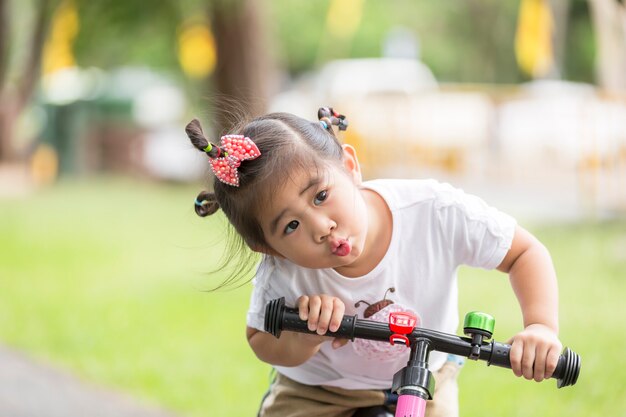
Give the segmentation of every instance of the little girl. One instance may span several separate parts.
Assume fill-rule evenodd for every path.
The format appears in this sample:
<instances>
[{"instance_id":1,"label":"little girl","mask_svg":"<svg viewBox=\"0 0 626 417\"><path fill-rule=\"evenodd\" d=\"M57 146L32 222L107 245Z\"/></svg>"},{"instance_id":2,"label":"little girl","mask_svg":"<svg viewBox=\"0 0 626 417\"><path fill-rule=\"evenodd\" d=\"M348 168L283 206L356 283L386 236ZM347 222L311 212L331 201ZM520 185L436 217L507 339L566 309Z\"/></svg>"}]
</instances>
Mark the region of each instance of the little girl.
<instances>
[{"instance_id":1,"label":"little girl","mask_svg":"<svg viewBox=\"0 0 626 417\"><path fill-rule=\"evenodd\" d=\"M419 317L419 326L454 334L457 329L457 270L461 264L506 272L523 313L524 329L511 339L511 364L515 375L539 381L552 375L562 347L558 337L558 295L556 278L550 255L543 245L510 217L486 205L482 200L434 180L379 180L363 182L355 148L339 143L332 128L346 129L347 120L329 108L321 108L316 123L285 113L274 113L254 119L235 134L222 137L220 145L207 141L196 119L185 129L195 147L207 154L215 176L213 193L201 192L194 205L199 216L211 215L220 207L244 243L254 251L264 254L256 272L247 319L247 338L255 354L278 371L275 379L261 405L259 416L352 416L357 408L379 406L388 400L393 374L407 363L409 349L380 342L333 340L324 334L337 330L344 313L384 322L392 311L410 311ZM456 375L459 367L435 351L430 355L430 368L436 380L434 399L427 406L427 416L458 416ZM298 306L300 316L316 334L283 332L279 340L264 331L264 310L268 301L284 296L288 305ZM381 139L378 152L401 152L386 146Z\"/></svg>"}]
</instances>

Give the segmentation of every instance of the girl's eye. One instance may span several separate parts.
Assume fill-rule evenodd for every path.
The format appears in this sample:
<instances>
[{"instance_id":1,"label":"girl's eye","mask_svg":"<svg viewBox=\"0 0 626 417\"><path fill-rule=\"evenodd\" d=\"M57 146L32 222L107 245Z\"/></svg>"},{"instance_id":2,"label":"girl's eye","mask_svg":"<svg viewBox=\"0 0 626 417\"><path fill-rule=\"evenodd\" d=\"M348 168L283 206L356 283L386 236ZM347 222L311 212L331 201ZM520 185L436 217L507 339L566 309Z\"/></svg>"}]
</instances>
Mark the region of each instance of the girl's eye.
<instances>
[{"instance_id":1,"label":"girl's eye","mask_svg":"<svg viewBox=\"0 0 626 417\"><path fill-rule=\"evenodd\" d=\"M327 198L327 194L328 194L326 190L324 190L315 195L314 202L315 205L319 205Z\"/></svg>"},{"instance_id":2,"label":"girl's eye","mask_svg":"<svg viewBox=\"0 0 626 417\"><path fill-rule=\"evenodd\" d=\"M299 226L299 222L294 220L293 219L285 228L284 233L286 234L290 234L294 232L297 228Z\"/></svg>"}]
</instances>

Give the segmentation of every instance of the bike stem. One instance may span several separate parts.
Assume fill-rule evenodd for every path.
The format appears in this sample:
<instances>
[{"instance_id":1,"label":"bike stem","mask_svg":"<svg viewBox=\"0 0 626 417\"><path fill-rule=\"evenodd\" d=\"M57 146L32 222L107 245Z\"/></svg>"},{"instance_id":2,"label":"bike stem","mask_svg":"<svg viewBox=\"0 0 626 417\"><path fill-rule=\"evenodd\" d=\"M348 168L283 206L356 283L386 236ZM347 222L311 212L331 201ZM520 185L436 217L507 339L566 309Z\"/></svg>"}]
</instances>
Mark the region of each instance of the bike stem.
<instances>
[{"instance_id":1,"label":"bike stem","mask_svg":"<svg viewBox=\"0 0 626 417\"><path fill-rule=\"evenodd\" d=\"M428 362L431 349L429 340L424 338L415 340L411 343L409 360L406 366L396 373L393 378L392 391L396 392L400 395L411 395L418 396L427 400L432 399L434 393L435 383L432 373L428 368Z\"/></svg>"},{"instance_id":2,"label":"bike stem","mask_svg":"<svg viewBox=\"0 0 626 417\"><path fill-rule=\"evenodd\" d=\"M399 417L411 416L416 417L421 417L425 416L426 401L433 398L435 386L435 381L431 371L428 368L428 362L431 349L431 344L429 340L424 338L419 338L411 342L409 360L406 366L396 373L393 378L392 391L399 395L395 415Z\"/></svg>"}]
</instances>

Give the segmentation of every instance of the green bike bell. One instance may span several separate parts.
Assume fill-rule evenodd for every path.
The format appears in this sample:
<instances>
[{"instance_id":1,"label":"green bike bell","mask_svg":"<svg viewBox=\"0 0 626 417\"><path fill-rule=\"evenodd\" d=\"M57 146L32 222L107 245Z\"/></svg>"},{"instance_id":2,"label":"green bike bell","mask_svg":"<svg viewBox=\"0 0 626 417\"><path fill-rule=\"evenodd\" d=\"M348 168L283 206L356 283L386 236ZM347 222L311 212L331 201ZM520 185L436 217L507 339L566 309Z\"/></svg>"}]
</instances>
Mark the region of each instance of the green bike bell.
<instances>
[{"instance_id":1,"label":"green bike bell","mask_svg":"<svg viewBox=\"0 0 626 417\"><path fill-rule=\"evenodd\" d=\"M464 324L464 333L468 335L476 334L480 334L484 336L488 339L492 336L494 330L495 324L495 319L490 315L482 312L474 311L475 312L470 312L465 315Z\"/></svg>"}]
</instances>

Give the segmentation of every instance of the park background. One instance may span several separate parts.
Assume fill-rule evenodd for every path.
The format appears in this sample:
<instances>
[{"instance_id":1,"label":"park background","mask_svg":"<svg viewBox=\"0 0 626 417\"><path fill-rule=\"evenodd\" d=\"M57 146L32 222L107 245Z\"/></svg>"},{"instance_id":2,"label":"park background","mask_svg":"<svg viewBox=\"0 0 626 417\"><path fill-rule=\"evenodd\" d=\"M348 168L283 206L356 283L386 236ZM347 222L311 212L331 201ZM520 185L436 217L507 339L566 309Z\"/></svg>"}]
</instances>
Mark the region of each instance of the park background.
<instances>
[{"instance_id":1,"label":"park background","mask_svg":"<svg viewBox=\"0 0 626 417\"><path fill-rule=\"evenodd\" d=\"M185 122L197 116L213 138L227 131L239 115L288 110L313 120L320 105L331 105L349 118L350 127L342 139L358 147L365 177L436 177L476 194L514 216L550 248L560 280L561 341L582 356L582 372L577 385L557 391L554 381L536 383L514 378L509 371L468 362L460 376L461 415L626 415L625 371L621 364L626 268L626 6L617 0L427 1L326 0L199 0L167 1L0 0L0 344L76 376L86 383L107 388L181 416L254 415L270 380L270 367L255 358L243 336L250 283L210 292L222 279L210 272L219 265L227 233L222 215L199 219L193 211L193 197L210 182L205 160L193 150L184 133ZM496 316L496 340L505 340L521 328L521 316L505 275L463 268L460 273L460 311L481 310Z\"/></svg>"}]
</instances>

